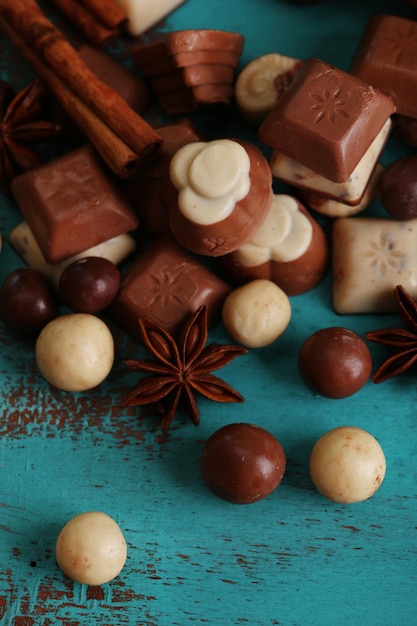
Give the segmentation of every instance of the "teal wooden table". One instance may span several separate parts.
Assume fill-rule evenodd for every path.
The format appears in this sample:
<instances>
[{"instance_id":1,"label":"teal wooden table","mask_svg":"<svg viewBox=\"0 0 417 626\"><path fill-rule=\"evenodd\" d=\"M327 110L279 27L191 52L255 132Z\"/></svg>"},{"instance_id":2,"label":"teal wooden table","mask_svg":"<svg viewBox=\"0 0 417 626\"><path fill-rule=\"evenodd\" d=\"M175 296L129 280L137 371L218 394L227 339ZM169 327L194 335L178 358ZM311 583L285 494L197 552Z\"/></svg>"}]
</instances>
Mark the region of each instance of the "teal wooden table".
<instances>
[{"instance_id":1,"label":"teal wooden table","mask_svg":"<svg viewBox=\"0 0 417 626\"><path fill-rule=\"evenodd\" d=\"M196 427L179 414L166 436L158 429L158 417L120 408L120 397L136 379L122 365L122 358L144 354L140 346L115 328L116 360L112 373L98 389L80 394L63 393L49 386L40 376L35 362L33 344L16 339L0 325L0 534L0 623L9 626L168 626L192 624L231 624L299 626L389 626L417 624L417 396L416 371L377 386L370 381L357 395L338 401L314 396L298 379L296 356L303 341L318 328L340 324L360 333L397 322L396 316L337 316L332 309L330 275L319 287L307 294L291 298L292 318L285 335L269 348L254 350L224 368L221 376L245 396L243 405L220 405L201 399L201 425ZM305 6L274 0L189 0L163 23L162 30L185 28L218 28L242 32L246 38L242 64L263 53L274 52L301 58L317 56L346 70L369 15L383 12L412 16L411 8L404 0L335 1ZM204 441L220 426L235 421L252 422L267 428L283 443L289 463L282 485L268 498L250 506L231 505L209 493L199 474L199 459ZM370 431L382 445L387 459L386 479L372 499L355 505L334 504L316 492L308 475L308 459L315 440L330 428L351 424ZM128 542L128 562L118 578L102 587L87 587L69 581L56 566L54 555L55 536L70 517L87 510L102 510L117 520ZM21 263L7 241L8 232L22 219L15 204L1 196L0 228L4 238L0 261L0 280ZM387 164L400 153L400 146L390 142L382 159ZM2 35L0 68L7 75L6 53L11 49ZM211 334L213 341L230 342L220 324ZM385 352L370 345L376 366ZM367 213L383 214L377 203Z\"/></svg>"}]
</instances>

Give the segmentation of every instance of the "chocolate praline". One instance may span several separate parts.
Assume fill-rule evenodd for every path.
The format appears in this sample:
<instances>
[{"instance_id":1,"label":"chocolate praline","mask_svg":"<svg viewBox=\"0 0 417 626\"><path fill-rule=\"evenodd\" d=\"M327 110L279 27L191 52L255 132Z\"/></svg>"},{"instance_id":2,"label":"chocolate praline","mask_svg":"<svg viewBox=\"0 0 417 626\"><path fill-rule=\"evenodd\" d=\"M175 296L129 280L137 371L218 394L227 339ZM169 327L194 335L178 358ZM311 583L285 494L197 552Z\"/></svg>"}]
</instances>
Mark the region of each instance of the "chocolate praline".
<instances>
[{"instance_id":1,"label":"chocolate praline","mask_svg":"<svg viewBox=\"0 0 417 626\"><path fill-rule=\"evenodd\" d=\"M256 425L245 423L234 423L225 426L216 431L207 441L203 449L200 461L200 468L203 479L209 488L216 496L235 504L249 504L260 500L271 494L279 485L283 477L286 466L286 456L283 448L279 441L268 431Z\"/></svg>"},{"instance_id":2,"label":"chocolate praline","mask_svg":"<svg viewBox=\"0 0 417 626\"><path fill-rule=\"evenodd\" d=\"M372 371L372 360L370 352L364 340L351 330L341 327L331 327L318 330L306 339L299 352L298 359L298 369L303 382L314 392L325 397L336 399L345 398L359 391L369 379Z\"/></svg>"}]
</instances>

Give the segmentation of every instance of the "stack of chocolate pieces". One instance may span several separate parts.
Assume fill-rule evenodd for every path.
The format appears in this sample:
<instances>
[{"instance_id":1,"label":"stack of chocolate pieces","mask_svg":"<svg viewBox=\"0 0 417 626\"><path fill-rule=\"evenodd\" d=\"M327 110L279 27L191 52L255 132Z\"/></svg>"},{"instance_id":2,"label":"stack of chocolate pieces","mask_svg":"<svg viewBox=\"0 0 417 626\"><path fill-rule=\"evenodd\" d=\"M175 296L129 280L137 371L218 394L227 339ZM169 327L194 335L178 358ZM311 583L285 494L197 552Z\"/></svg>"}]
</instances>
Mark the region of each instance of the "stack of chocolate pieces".
<instances>
[{"instance_id":1,"label":"stack of chocolate pieces","mask_svg":"<svg viewBox=\"0 0 417 626\"><path fill-rule=\"evenodd\" d=\"M141 69L143 76L147 79L152 90L158 97L163 110L169 114L180 114L189 113L209 105L230 105L233 95L233 86L235 74L243 50L244 38L240 33L204 29L206 30L186 30L167 33L163 41L142 44L132 50L132 60Z\"/></svg>"}]
</instances>

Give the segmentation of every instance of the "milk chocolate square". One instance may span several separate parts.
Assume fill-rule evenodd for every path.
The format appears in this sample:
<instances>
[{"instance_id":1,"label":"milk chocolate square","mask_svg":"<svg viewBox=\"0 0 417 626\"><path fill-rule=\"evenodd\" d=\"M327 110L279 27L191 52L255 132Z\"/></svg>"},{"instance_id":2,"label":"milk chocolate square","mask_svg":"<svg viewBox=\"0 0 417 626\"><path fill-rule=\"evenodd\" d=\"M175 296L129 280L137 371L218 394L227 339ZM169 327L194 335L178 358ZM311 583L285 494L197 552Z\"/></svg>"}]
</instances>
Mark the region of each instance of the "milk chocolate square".
<instances>
[{"instance_id":1,"label":"milk chocolate square","mask_svg":"<svg viewBox=\"0 0 417 626\"><path fill-rule=\"evenodd\" d=\"M397 108L397 113L411 117L417 118L417 50L416 46L417 38L417 21L391 15L375 15L368 21L350 67L351 73L392 98Z\"/></svg>"},{"instance_id":2,"label":"milk chocolate square","mask_svg":"<svg viewBox=\"0 0 417 626\"><path fill-rule=\"evenodd\" d=\"M353 171L390 116L395 110L392 100L357 78L318 59L310 59L304 62L292 83L260 126L259 137L263 142L324 177L335 182L346 182Z\"/></svg>"},{"instance_id":3,"label":"milk chocolate square","mask_svg":"<svg viewBox=\"0 0 417 626\"><path fill-rule=\"evenodd\" d=\"M139 317L148 317L174 335L178 333L190 315L202 305L207 305L209 325L214 324L219 318L224 300L230 291L230 287L180 246L169 236L163 236L152 244L123 275L119 293L111 307L111 314L118 323L134 336L141 339L138 323Z\"/></svg>"},{"instance_id":4,"label":"milk chocolate square","mask_svg":"<svg viewBox=\"0 0 417 626\"><path fill-rule=\"evenodd\" d=\"M392 219L355 217L335 219L332 229L333 261L332 267L333 309L340 314L387 313L397 311L394 299L394 288L401 284L413 298L417 298L417 219L397 221Z\"/></svg>"},{"instance_id":5,"label":"milk chocolate square","mask_svg":"<svg viewBox=\"0 0 417 626\"><path fill-rule=\"evenodd\" d=\"M121 188L104 163L90 146L84 146L16 177L12 184L12 192L46 260L50 263L56 263L105 241L136 228L138 224L138 219Z\"/></svg>"}]
</instances>

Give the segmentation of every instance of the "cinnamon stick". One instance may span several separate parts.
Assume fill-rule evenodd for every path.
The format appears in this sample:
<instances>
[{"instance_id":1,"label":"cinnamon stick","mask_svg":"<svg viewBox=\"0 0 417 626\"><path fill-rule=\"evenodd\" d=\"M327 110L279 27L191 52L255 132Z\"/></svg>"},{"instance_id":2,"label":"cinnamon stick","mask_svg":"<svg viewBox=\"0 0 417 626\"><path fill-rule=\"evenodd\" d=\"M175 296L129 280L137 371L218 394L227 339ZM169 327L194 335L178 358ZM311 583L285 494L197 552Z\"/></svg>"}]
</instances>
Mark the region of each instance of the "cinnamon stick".
<instances>
[{"instance_id":1,"label":"cinnamon stick","mask_svg":"<svg viewBox=\"0 0 417 626\"><path fill-rule=\"evenodd\" d=\"M120 31L118 27L109 28L101 22L97 20L95 16L90 13L85 7L76 0L49 0L75 28L80 33L91 43L98 46L103 47L107 45L116 38Z\"/></svg>"},{"instance_id":2,"label":"cinnamon stick","mask_svg":"<svg viewBox=\"0 0 417 626\"><path fill-rule=\"evenodd\" d=\"M60 31L48 20L34 0L0 0L0 14L22 40L27 43L26 49L32 49L36 54L77 97L81 100L136 153L139 161L149 158L159 147L162 142L161 138L147 122L131 109L123 99L110 87L101 81L97 77L86 65L75 50Z\"/></svg>"},{"instance_id":3,"label":"cinnamon stick","mask_svg":"<svg viewBox=\"0 0 417 626\"><path fill-rule=\"evenodd\" d=\"M88 11L92 15L109 29L121 29L127 24L127 15L119 5L118 6L114 0L78 0Z\"/></svg>"},{"instance_id":4,"label":"cinnamon stick","mask_svg":"<svg viewBox=\"0 0 417 626\"><path fill-rule=\"evenodd\" d=\"M140 163L136 154L110 129L76 96L70 90L39 58L16 33L0 14L0 27L21 52L32 66L36 73L48 86L67 113L75 122L94 146L103 159L116 175L124 179L128 177L136 170Z\"/></svg>"}]
</instances>

